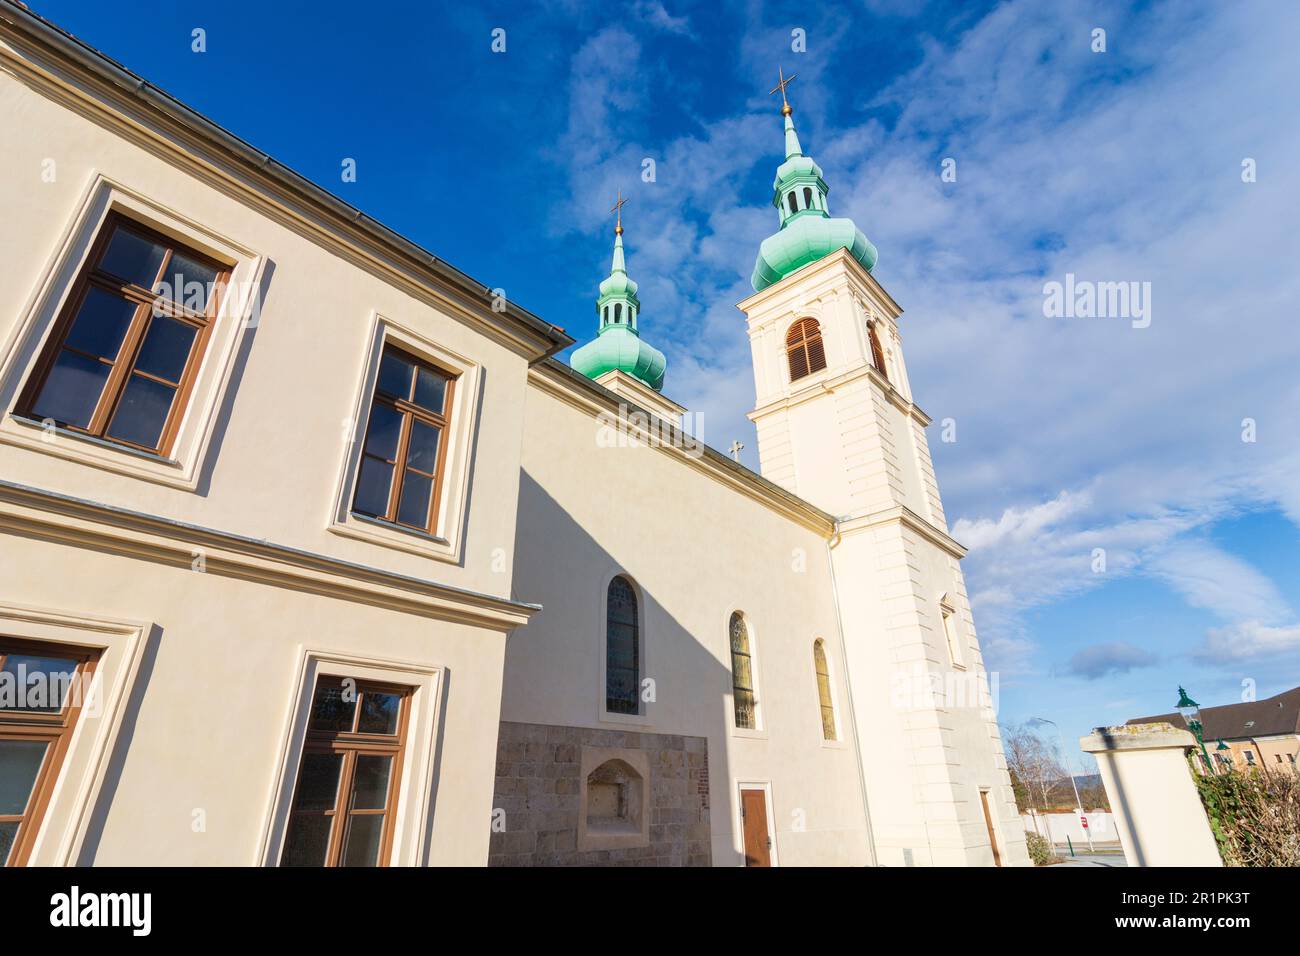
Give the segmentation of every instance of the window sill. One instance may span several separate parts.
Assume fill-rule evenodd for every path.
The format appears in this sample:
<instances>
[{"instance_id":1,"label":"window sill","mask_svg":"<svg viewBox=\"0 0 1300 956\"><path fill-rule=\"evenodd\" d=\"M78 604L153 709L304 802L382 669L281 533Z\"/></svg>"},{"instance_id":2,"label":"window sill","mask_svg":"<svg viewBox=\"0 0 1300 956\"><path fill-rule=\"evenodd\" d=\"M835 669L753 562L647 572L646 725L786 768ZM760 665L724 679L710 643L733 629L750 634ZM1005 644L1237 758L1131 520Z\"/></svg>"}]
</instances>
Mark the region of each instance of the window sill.
<instances>
[{"instance_id":1,"label":"window sill","mask_svg":"<svg viewBox=\"0 0 1300 956\"><path fill-rule=\"evenodd\" d=\"M55 457L81 465L185 491L195 491L198 485L196 464L182 457L171 458L143 451L58 426L45 427L44 422L13 412L0 416L0 443Z\"/></svg>"},{"instance_id":2,"label":"window sill","mask_svg":"<svg viewBox=\"0 0 1300 956\"><path fill-rule=\"evenodd\" d=\"M730 734L735 737L747 739L765 740L769 738L766 730L762 728L755 729L739 728L733 725L730 728Z\"/></svg>"},{"instance_id":3,"label":"window sill","mask_svg":"<svg viewBox=\"0 0 1300 956\"><path fill-rule=\"evenodd\" d=\"M605 723L619 724L633 726L651 726L653 722L648 713L634 714L623 714L608 711L601 706L598 715L598 721Z\"/></svg>"},{"instance_id":4,"label":"window sill","mask_svg":"<svg viewBox=\"0 0 1300 956\"><path fill-rule=\"evenodd\" d=\"M156 453L146 451L56 425L48 426L41 420L37 420L15 412L10 414L9 418L20 425L38 430L44 434L52 433L59 438L68 438L93 446L132 456L142 460L175 468L181 468L180 462Z\"/></svg>"},{"instance_id":5,"label":"window sill","mask_svg":"<svg viewBox=\"0 0 1300 956\"><path fill-rule=\"evenodd\" d=\"M460 558L447 538L368 516L349 512L344 520L334 522L327 528L330 532L385 547L401 550L431 559L456 563Z\"/></svg>"},{"instance_id":6,"label":"window sill","mask_svg":"<svg viewBox=\"0 0 1300 956\"><path fill-rule=\"evenodd\" d=\"M359 513L353 512L349 516L351 520L362 522L369 525L408 535L414 538L436 544L449 545L448 540L425 531L390 521Z\"/></svg>"}]
</instances>

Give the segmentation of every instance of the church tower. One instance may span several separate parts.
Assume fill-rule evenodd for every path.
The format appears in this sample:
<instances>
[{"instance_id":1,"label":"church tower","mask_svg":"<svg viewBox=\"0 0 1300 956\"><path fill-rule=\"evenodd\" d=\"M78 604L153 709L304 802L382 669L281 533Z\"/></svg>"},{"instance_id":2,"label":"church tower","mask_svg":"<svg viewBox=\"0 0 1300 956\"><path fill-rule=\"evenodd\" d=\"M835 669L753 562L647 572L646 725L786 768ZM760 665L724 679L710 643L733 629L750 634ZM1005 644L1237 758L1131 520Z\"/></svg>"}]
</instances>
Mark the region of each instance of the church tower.
<instances>
[{"instance_id":1,"label":"church tower","mask_svg":"<svg viewBox=\"0 0 1300 956\"><path fill-rule=\"evenodd\" d=\"M641 305L637 296L638 284L627 275L620 210L626 202L620 195L613 209L617 215L613 256L610 275L601 282L596 307L598 318L598 336L573 352L571 364L573 368L631 402L676 425L680 425L685 409L661 394L666 366L665 355L642 339L639 328Z\"/></svg>"},{"instance_id":2,"label":"church tower","mask_svg":"<svg viewBox=\"0 0 1300 956\"><path fill-rule=\"evenodd\" d=\"M786 159L777 169L773 197L781 228L761 244L751 281L756 293L739 304L748 319L757 401L750 417L757 427L761 474L838 518L831 554L844 641L843 655L877 861L883 865L983 865L1027 862L1023 830L1014 800L959 560L966 552L948 533L925 431L931 420L912 399L899 333L900 307L872 275L878 252L851 220L831 217L823 172L801 147L781 77Z\"/></svg>"}]
</instances>

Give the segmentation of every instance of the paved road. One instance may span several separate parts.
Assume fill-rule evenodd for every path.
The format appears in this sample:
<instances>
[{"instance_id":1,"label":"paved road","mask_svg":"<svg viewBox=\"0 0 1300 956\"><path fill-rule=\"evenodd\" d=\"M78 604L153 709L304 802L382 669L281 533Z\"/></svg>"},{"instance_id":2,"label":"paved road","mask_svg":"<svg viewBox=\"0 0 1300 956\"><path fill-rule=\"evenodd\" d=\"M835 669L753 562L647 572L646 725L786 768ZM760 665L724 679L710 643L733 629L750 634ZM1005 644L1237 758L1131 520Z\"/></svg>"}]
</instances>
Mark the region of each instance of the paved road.
<instances>
[{"instance_id":1,"label":"paved road","mask_svg":"<svg viewBox=\"0 0 1300 956\"><path fill-rule=\"evenodd\" d=\"M1060 867L1127 867L1125 857L1121 854L1094 854L1080 853L1075 857L1071 858L1067 852L1063 854L1065 862L1047 868L1052 869Z\"/></svg>"}]
</instances>

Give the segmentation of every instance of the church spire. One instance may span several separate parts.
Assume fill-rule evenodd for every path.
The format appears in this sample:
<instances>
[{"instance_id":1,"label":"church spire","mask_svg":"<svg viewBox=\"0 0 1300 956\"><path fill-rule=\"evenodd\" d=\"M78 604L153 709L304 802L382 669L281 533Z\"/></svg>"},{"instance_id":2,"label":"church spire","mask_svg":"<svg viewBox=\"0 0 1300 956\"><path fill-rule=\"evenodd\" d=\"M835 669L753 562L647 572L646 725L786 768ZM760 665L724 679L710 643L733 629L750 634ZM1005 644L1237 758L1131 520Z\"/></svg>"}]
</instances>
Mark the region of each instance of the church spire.
<instances>
[{"instance_id":1,"label":"church spire","mask_svg":"<svg viewBox=\"0 0 1300 956\"><path fill-rule=\"evenodd\" d=\"M769 95L773 95L779 90L782 96L782 114L784 118L786 153L786 159L803 155L801 147L792 119L793 110L788 101L786 89L791 82L796 78L798 74L793 74L788 78L784 77L782 68L778 67L779 80L778 85L770 91Z\"/></svg>"},{"instance_id":2,"label":"church spire","mask_svg":"<svg viewBox=\"0 0 1300 956\"><path fill-rule=\"evenodd\" d=\"M821 169L803 150L792 119L793 110L788 101L787 88L796 75L786 78L779 67L779 81L769 94L781 93L786 160L778 167L773 185L773 203L780 217L780 231L763 241L750 282L758 292L800 268L841 248L847 248L855 259L869 272L877 261L877 251L850 219L831 219L828 208L828 188Z\"/></svg>"},{"instance_id":3,"label":"church spire","mask_svg":"<svg viewBox=\"0 0 1300 956\"><path fill-rule=\"evenodd\" d=\"M662 386L666 361L662 353L641 339L639 330L640 308L637 283L627 275L620 210L627 200L622 197L620 189L617 201L610 211L616 213L616 226L610 275L601 282L596 305L599 318L597 338L578 349L573 353L572 368L593 379L617 369L635 377L658 391Z\"/></svg>"},{"instance_id":4,"label":"church spire","mask_svg":"<svg viewBox=\"0 0 1300 956\"><path fill-rule=\"evenodd\" d=\"M617 201L611 210L616 212L617 217L615 233L615 240L613 256L611 267L611 274L626 274L626 269L622 238L623 230L621 223L621 208L628 201L622 198L620 188ZM635 291L635 282L633 286Z\"/></svg>"}]
</instances>

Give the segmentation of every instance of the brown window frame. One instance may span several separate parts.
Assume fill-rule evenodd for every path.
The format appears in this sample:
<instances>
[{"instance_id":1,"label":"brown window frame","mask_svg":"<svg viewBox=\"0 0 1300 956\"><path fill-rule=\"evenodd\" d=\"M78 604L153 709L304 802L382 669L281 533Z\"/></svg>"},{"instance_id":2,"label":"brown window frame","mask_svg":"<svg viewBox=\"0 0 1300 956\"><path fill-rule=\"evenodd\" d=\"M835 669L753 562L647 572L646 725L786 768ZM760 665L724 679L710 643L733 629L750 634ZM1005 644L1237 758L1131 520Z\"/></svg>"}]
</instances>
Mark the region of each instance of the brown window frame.
<instances>
[{"instance_id":1,"label":"brown window frame","mask_svg":"<svg viewBox=\"0 0 1300 956\"><path fill-rule=\"evenodd\" d=\"M879 337L876 323L870 320L867 325L867 329L874 367L888 383L889 375L886 366L884 352Z\"/></svg>"},{"instance_id":2,"label":"brown window frame","mask_svg":"<svg viewBox=\"0 0 1300 956\"><path fill-rule=\"evenodd\" d=\"M75 645L67 645L0 636L0 670L9 655L18 654L74 659L78 661L75 680L58 714L13 710L0 710L0 739L45 741L49 745L22 813L0 815L0 822L20 824L7 859L2 865L13 867L26 865L47 810L74 732L100 653L98 649Z\"/></svg>"},{"instance_id":3,"label":"brown window frame","mask_svg":"<svg viewBox=\"0 0 1300 956\"><path fill-rule=\"evenodd\" d=\"M385 817L377 865L384 868L390 864L408 732L413 687L379 681L360 680L334 675L321 675L313 687L308 706L308 723L298 763L298 773L286 818L285 839L280 855L282 866L295 816L319 813L331 820L324 867L339 867L346 842L350 817L357 815L381 815ZM310 753L338 753L343 755L333 808L323 811L301 811L294 808L304 757ZM352 809L346 806L352 795L357 757L367 755L390 756L392 760L385 805L382 810ZM328 731L311 728L311 717L317 693L322 687L343 686L345 680L354 680L357 697L350 731ZM396 733L391 735L359 732L357 728L363 711L363 696L367 691L398 695L402 698Z\"/></svg>"},{"instance_id":4,"label":"brown window frame","mask_svg":"<svg viewBox=\"0 0 1300 956\"><path fill-rule=\"evenodd\" d=\"M785 346L791 383L823 370L827 367L823 340L819 323L815 318L807 317L793 323L787 333Z\"/></svg>"},{"instance_id":5,"label":"brown window frame","mask_svg":"<svg viewBox=\"0 0 1300 956\"><path fill-rule=\"evenodd\" d=\"M110 370L87 426L58 423L60 428L114 445L165 457L170 455L193 390L231 274L231 266L115 211L102 222L85 262L75 278L65 304L16 405L17 414L27 418L37 418L34 407L64 346L83 302L93 287L136 305L118 352L111 362L69 346L68 351L109 366ZM165 276L177 252L218 271L203 314L190 309L182 303L155 294L152 287L146 288L100 269L100 265L112 238L120 227L166 248L153 283L157 284ZM175 389L175 394L157 444L151 447L107 434L127 387L136 375ZM178 383L135 368L155 310L158 314L194 327L196 333Z\"/></svg>"},{"instance_id":6,"label":"brown window frame","mask_svg":"<svg viewBox=\"0 0 1300 956\"><path fill-rule=\"evenodd\" d=\"M381 391L381 376L377 373L355 476L351 508L352 514L399 528L413 530L432 535L437 527L445 478L451 419L459 374L392 344L386 344L380 353L379 368L382 369L383 357L390 353L415 366L417 371L412 377L411 392L404 398ZM411 468L419 474L432 480L432 485L426 523L422 526L401 522L398 517L402 492L407 476L411 434L415 420L439 429L439 443L434 475ZM394 467L385 515L376 515L357 510L362 466L367 457L386 462ZM394 460L382 459L366 451L373 408L377 403L393 409L403 417ZM416 404L411 400L418 383L418 371L422 367L446 379L442 413L436 413Z\"/></svg>"}]
</instances>

